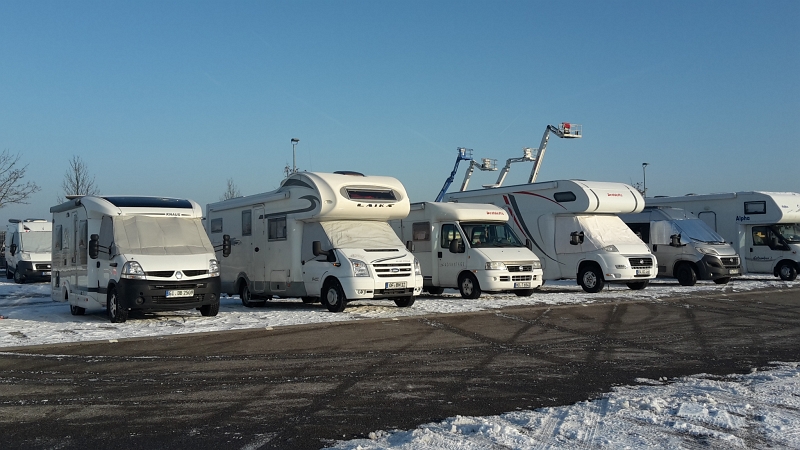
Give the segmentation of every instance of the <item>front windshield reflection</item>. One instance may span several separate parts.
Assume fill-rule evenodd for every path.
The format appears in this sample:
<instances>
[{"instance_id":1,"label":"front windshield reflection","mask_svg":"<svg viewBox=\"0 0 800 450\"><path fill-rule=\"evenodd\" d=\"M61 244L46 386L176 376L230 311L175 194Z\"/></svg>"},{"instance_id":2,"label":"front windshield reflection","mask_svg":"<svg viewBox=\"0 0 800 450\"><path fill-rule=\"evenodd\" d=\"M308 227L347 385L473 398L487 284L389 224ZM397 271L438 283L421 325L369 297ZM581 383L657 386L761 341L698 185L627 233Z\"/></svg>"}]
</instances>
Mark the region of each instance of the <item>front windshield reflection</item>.
<instances>
[{"instance_id":1,"label":"front windshield reflection","mask_svg":"<svg viewBox=\"0 0 800 450\"><path fill-rule=\"evenodd\" d=\"M514 233L508 224L504 223L460 223L466 238L472 248L489 247L523 247L523 245Z\"/></svg>"},{"instance_id":2,"label":"front windshield reflection","mask_svg":"<svg viewBox=\"0 0 800 450\"><path fill-rule=\"evenodd\" d=\"M788 243L800 243L800 224L794 223L796 224L778 224L773 227L774 231L778 234Z\"/></svg>"}]
</instances>

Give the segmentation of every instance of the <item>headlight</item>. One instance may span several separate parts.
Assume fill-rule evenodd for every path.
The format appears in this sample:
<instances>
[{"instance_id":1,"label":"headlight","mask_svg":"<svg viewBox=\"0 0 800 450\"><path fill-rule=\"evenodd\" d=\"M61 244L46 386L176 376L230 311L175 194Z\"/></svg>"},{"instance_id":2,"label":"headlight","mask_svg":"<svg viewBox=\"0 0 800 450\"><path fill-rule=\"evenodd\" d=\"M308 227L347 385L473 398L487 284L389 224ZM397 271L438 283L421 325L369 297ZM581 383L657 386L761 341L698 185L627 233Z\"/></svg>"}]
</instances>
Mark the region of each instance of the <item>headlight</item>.
<instances>
[{"instance_id":1,"label":"headlight","mask_svg":"<svg viewBox=\"0 0 800 450\"><path fill-rule=\"evenodd\" d=\"M145 273L139 263L135 261L129 261L124 264L121 273L121 278L145 280L146 278Z\"/></svg>"},{"instance_id":2,"label":"headlight","mask_svg":"<svg viewBox=\"0 0 800 450\"><path fill-rule=\"evenodd\" d=\"M535 261L533 261L532 266L533 269L541 269L542 265L541 266L541 261L537 260Z\"/></svg>"},{"instance_id":3,"label":"headlight","mask_svg":"<svg viewBox=\"0 0 800 450\"><path fill-rule=\"evenodd\" d=\"M493 261L491 262L487 262L486 265L486 270L507 270L506 265L502 262Z\"/></svg>"},{"instance_id":4,"label":"headlight","mask_svg":"<svg viewBox=\"0 0 800 450\"><path fill-rule=\"evenodd\" d=\"M414 262L414 266L415 276L422 276L421 268L418 260L415 257Z\"/></svg>"},{"instance_id":5,"label":"headlight","mask_svg":"<svg viewBox=\"0 0 800 450\"><path fill-rule=\"evenodd\" d=\"M368 268L366 263L360 260L350 259L351 264L353 269L354 276L359 277L366 277L370 276Z\"/></svg>"},{"instance_id":6,"label":"headlight","mask_svg":"<svg viewBox=\"0 0 800 450\"><path fill-rule=\"evenodd\" d=\"M603 251L604 250L608 252L618 252L618 249L613 245L610 245L603 247Z\"/></svg>"},{"instance_id":7,"label":"headlight","mask_svg":"<svg viewBox=\"0 0 800 450\"><path fill-rule=\"evenodd\" d=\"M718 256L719 255L718 251L712 248L700 247L695 248L701 253L708 255Z\"/></svg>"},{"instance_id":8,"label":"headlight","mask_svg":"<svg viewBox=\"0 0 800 450\"><path fill-rule=\"evenodd\" d=\"M30 261L30 254L27 252L23 252L20 252L20 259L24 261Z\"/></svg>"},{"instance_id":9,"label":"headlight","mask_svg":"<svg viewBox=\"0 0 800 450\"><path fill-rule=\"evenodd\" d=\"M210 260L209 261L209 275L212 277L216 277L220 276L220 268L219 263L216 259L212 259Z\"/></svg>"}]
</instances>

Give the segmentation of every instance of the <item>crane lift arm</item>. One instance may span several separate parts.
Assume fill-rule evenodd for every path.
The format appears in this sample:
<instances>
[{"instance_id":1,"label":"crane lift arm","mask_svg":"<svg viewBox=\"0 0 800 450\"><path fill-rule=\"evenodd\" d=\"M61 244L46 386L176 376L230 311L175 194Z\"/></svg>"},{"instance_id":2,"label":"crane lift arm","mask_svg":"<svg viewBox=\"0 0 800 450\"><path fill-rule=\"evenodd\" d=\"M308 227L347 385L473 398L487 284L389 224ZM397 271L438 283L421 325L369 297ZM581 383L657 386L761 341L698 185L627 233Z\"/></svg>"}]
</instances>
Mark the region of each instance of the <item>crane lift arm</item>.
<instances>
[{"instance_id":1,"label":"crane lift arm","mask_svg":"<svg viewBox=\"0 0 800 450\"><path fill-rule=\"evenodd\" d=\"M473 150L461 147L457 148L458 153L454 168L449 176L446 180L440 192L434 201L438 202L442 201L445 194L454 180L456 174L461 161L470 161L470 165L465 176L464 182L462 184L461 191L465 190L469 182L469 179L474 171L474 168L477 167L481 170L496 170L496 160L487 159L485 158L479 163L473 159L472 154Z\"/></svg>"}]
</instances>

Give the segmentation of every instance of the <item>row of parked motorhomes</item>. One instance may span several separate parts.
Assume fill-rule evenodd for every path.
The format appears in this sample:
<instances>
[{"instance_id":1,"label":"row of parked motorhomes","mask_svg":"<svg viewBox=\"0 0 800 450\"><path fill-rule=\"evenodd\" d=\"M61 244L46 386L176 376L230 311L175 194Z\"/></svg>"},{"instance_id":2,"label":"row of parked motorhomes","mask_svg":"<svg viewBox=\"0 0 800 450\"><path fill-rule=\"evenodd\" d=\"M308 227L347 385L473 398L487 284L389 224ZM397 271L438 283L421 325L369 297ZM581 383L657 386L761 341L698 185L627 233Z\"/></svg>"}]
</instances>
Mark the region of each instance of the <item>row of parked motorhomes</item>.
<instances>
[{"instance_id":1,"label":"row of parked motorhomes","mask_svg":"<svg viewBox=\"0 0 800 450\"><path fill-rule=\"evenodd\" d=\"M171 310L196 308L205 316L217 315L221 294L238 295L246 307L262 304L272 297L298 298L307 303L320 302L332 312L341 312L350 300L385 299L408 308L423 291L436 296L446 288L458 289L464 298L477 298L483 292L510 292L527 297L548 280L573 279L587 292L599 292L606 283L623 283L633 290L644 289L655 276L676 277L681 285L693 285L698 280L712 280L720 285L743 273L764 273L794 281L800 261L800 193L748 192L644 199L636 189L624 183L562 180L503 187L498 184L474 190L443 193L442 201L411 204L404 187L396 178L345 172L327 173L297 172L287 177L276 191L207 204L205 217L198 203L185 199L127 196L79 196L51 208L52 220L10 220L6 234L7 277L19 282L50 277L53 300L68 302L73 315L81 315L90 308L105 308L111 322L124 322L131 310Z\"/></svg>"}]
</instances>

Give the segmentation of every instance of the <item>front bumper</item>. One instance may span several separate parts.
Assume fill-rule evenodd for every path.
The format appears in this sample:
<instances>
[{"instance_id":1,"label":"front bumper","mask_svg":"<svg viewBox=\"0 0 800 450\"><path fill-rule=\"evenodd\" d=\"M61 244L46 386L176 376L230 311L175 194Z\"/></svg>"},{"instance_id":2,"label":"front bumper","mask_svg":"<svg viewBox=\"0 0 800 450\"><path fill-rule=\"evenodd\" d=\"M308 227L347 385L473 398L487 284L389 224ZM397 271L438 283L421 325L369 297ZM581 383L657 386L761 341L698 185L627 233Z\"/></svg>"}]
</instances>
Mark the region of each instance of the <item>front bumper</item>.
<instances>
[{"instance_id":1,"label":"front bumper","mask_svg":"<svg viewBox=\"0 0 800 450\"><path fill-rule=\"evenodd\" d=\"M214 304L219 301L221 289L220 277L210 277L202 279L174 281L120 279L116 286L118 297L121 305L125 308L141 310L158 310L162 311L188 309ZM168 291L185 291L192 290L191 296L180 296L176 297L168 296ZM185 295L186 292L180 294Z\"/></svg>"},{"instance_id":2,"label":"front bumper","mask_svg":"<svg viewBox=\"0 0 800 450\"><path fill-rule=\"evenodd\" d=\"M26 261L18 261L16 268L16 272L19 272L22 277L27 281L39 280L48 281L51 279L51 265L48 261L47 263Z\"/></svg>"},{"instance_id":3,"label":"front bumper","mask_svg":"<svg viewBox=\"0 0 800 450\"><path fill-rule=\"evenodd\" d=\"M379 298L392 298L414 296L420 295L422 290L423 280L422 276L414 276L416 277L393 278L388 281L382 278L362 277L357 277L339 278L340 283L348 300ZM397 288L386 285L390 283L405 282L405 287Z\"/></svg>"},{"instance_id":4,"label":"front bumper","mask_svg":"<svg viewBox=\"0 0 800 450\"><path fill-rule=\"evenodd\" d=\"M705 280L712 280L722 278L741 276L741 268L738 257L728 257L726 256L720 257L709 255L705 255L702 259L696 263L698 270L698 279Z\"/></svg>"},{"instance_id":5,"label":"front bumper","mask_svg":"<svg viewBox=\"0 0 800 450\"><path fill-rule=\"evenodd\" d=\"M488 292L504 292L520 290L534 289L541 286L543 282L543 273L541 269L536 269L531 272L510 272L499 270L478 270L473 272L477 279L481 290Z\"/></svg>"}]
</instances>

